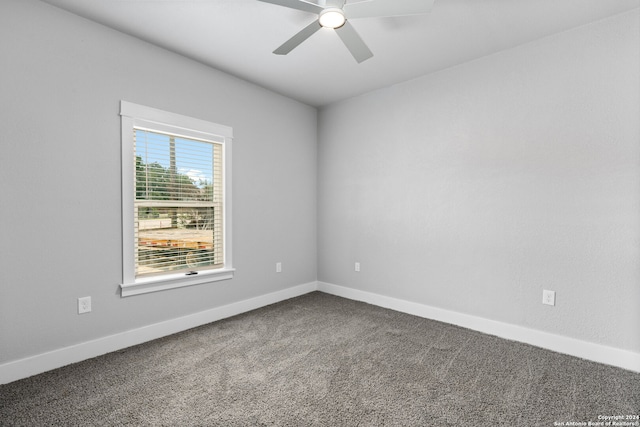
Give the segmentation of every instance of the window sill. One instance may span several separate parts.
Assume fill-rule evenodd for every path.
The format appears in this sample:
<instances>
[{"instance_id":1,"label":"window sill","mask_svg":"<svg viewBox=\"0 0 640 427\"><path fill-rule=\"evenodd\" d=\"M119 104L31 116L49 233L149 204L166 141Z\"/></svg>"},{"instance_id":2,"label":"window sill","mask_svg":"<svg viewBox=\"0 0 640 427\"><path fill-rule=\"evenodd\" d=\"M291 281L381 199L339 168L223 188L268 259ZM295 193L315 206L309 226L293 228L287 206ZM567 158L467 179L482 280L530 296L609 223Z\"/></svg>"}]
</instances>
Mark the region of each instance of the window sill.
<instances>
[{"instance_id":1,"label":"window sill","mask_svg":"<svg viewBox=\"0 0 640 427\"><path fill-rule=\"evenodd\" d=\"M234 275L235 269L231 268L209 271L201 271L196 275L186 277L185 273L175 274L157 277L137 279L134 283L126 283L120 285L121 291L121 297L124 297L166 290L176 288L189 286L218 281L232 279Z\"/></svg>"}]
</instances>

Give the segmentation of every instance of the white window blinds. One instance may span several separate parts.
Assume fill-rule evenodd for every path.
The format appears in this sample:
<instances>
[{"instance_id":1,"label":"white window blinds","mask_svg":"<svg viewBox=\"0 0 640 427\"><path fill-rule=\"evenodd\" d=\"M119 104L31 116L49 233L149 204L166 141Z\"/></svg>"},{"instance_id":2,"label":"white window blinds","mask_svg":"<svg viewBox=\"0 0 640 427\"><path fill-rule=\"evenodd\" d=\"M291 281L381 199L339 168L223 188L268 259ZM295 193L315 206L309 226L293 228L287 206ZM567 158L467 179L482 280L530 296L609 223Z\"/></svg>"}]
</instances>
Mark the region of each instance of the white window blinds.
<instances>
[{"instance_id":1,"label":"white window blinds","mask_svg":"<svg viewBox=\"0 0 640 427\"><path fill-rule=\"evenodd\" d=\"M221 268L224 264L223 231L223 142L182 136L173 132L166 132L140 127L133 127L135 173L134 222L134 261L136 278L160 274Z\"/></svg>"},{"instance_id":2,"label":"white window blinds","mask_svg":"<svg viewBox=\"0 0 640 427\"><path fill-rule=\"evenodd\" d=\"M231 127L200 119L136 104L122 100L120 104L122 152L122 272L121 295L125 297L159 291L232 279L235 271L232 258L232 151L233 131Z\"/></svg>"}]
</instances>

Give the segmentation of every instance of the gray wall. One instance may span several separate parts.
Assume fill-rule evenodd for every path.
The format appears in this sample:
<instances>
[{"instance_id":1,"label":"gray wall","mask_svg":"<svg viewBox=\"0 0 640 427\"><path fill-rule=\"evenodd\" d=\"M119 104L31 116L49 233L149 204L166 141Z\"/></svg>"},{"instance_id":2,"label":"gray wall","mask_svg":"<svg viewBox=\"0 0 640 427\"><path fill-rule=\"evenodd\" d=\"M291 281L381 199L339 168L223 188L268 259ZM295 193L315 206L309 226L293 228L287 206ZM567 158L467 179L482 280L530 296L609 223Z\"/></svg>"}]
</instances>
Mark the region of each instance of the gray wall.
<instances>
[{"instance_id":1,"label":"gray wall","mask_svg":"<svg viewBox=\"0 0 640 427\"><path fill-rule=\"evenodd\" d=\"M633 351L640 352L640 126L640 85L639 14L637 10L404 83L323 108L319 115L318 280L334 284ZM557 291L557 307L541 305L543 288ZM361 262L361 273L354 272L355 261Z\"/></svg>"},{"instance_id":2,"label":"gray wall","mask_svg":"<svg viewBox=\"0 0 640 427\"><path fill-rule=\"evenodd\" d=\"M327 107L321 111L318 125L317 110L34 0L2 0L0 10L0 42L0 189L0 364L313 281L323 281L640 352L640 285L640 168L638 12L632 12L422 78ZM121 99L234 127L234 264L238 271L232 280L127 298L118 295L121 272L120 179L120 124L117 107ZM542 288L557 290L559 303L553 308L540 305ZM93 297L93 313L76 315L76 298ZM284 273L274 273L276 261L283 261ZM362 273L353 272L353 262L362 262Z\"/></svg>"},{"instance_id":3,"label":"gray wall","mask_svg":"<svg viewBox=\"0 0 640 427\"><path fill-rule=\"evenodd\" d=\"M0 213L0 363L10 361L298 285L316 280L316 220L317 110L42 3L29 0L1 0L0 5L0 123L0 182L2 198ZM120 133L119 103L121 99L234 127L233 194L234 280L120 299L121 264ZM78 316L75 300L83 295L93 297L93 313ZM275 274L275 262L283 262L283 273Z\"/></svg>"}]
</instances>

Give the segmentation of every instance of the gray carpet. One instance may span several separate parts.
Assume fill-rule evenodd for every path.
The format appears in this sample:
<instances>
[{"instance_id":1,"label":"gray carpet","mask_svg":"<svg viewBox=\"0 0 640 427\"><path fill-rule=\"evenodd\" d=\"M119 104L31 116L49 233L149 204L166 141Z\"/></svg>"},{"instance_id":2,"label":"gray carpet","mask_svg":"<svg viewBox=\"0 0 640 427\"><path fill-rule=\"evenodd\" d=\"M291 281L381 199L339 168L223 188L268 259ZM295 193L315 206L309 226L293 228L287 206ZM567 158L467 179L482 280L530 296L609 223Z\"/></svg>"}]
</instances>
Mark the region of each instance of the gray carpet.
<instances>
[{"instance_id":1,"label":"gray carpet","mask_svg":"<svg viewBox=\"0 0 640 427\"><path fill-rule=\"evenodd\" d=\"M553 426L558 423L598 421L598 415L634 415L640 413L640 374L614 368L460 328L316 292L251 312L9 384L0 386L0 426L266 426Z\"/></svg>"}]
</instances>

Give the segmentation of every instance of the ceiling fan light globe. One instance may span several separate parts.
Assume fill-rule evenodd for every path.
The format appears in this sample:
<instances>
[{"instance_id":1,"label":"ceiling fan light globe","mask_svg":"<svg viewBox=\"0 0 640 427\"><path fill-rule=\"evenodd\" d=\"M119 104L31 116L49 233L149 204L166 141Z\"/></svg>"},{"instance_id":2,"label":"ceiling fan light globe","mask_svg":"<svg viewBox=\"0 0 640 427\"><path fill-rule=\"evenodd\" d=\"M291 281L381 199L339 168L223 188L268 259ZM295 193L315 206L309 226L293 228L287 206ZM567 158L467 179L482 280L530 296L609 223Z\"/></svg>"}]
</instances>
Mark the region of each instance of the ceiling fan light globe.
<instances>
[{"instance_id":1,"label":"ceiling fan light globe","mask_svg":"<svg viewBox=\"0 0 640 427\"><path fill-rule=\"evenodd\" d=\"M327 8L322 11L319 15L319 22L322 27L329 28L333 29L338 28L344 25L346 21L346 19L342 10L337 8Z\"/></svg>"}]
</instances>

